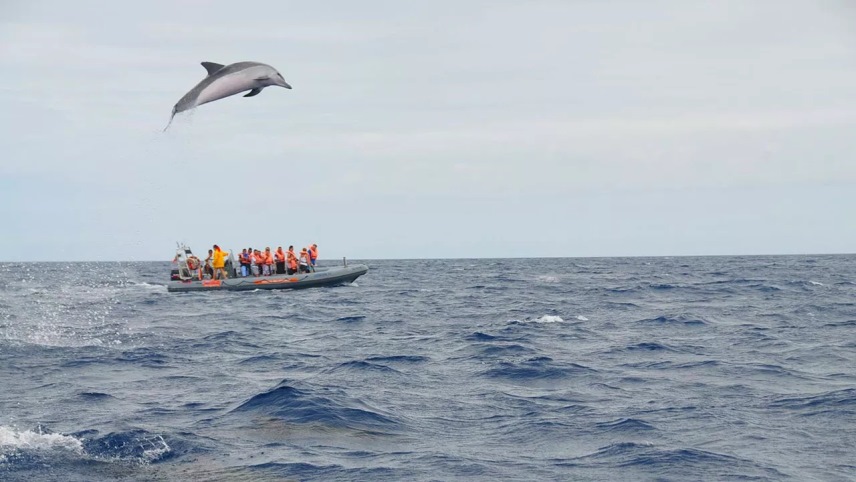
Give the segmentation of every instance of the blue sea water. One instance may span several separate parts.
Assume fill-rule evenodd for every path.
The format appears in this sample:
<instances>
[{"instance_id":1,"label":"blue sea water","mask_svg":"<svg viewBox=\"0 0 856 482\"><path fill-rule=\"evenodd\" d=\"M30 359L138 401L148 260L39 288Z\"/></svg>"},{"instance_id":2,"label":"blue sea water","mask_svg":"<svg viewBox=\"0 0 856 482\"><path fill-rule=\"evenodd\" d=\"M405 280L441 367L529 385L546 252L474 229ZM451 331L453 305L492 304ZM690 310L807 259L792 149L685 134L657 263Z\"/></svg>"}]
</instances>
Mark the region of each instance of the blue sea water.
<instances>
[{"instance_id":1,"label":"blue sea water","mask_svg":"<svg viewBox=\"0 0 856 482\"><path fill-rule=\"evenodd\" d=\"M0 480L98 481L103 480L676 480L856 480L856 255L816 256L367 261L371 271L350 285L305 290L175 294L166 292L170 263L0 263Z\"/></svg>"}]
</instances>

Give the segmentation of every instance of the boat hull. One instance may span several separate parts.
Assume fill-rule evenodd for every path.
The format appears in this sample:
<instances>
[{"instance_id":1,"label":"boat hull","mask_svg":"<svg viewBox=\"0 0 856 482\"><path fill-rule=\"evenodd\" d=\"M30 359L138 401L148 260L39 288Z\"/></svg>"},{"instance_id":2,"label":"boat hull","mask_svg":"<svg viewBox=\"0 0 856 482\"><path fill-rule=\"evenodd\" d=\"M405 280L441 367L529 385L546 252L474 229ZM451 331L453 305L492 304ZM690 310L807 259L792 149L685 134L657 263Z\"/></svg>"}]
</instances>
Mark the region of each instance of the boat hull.
<instances>
[{"instance_id":1,"label":"boat hull","mask_svg":"<svg viewBox=\"0 0 856 482\"><path fill-rule=\"evenodd\" d=\"M170 281L167 285L168 292L216 291L220 290L233 291L246 291L260 289L300 289L325 286L331 286L353 282L359 277L367 273L368 269L367 265L358 264L342 267L319 268L313 273L305 273L289 275L278 275L255 277L241 277L222 280L180 280Z\"/></svg>"}]
</instances>

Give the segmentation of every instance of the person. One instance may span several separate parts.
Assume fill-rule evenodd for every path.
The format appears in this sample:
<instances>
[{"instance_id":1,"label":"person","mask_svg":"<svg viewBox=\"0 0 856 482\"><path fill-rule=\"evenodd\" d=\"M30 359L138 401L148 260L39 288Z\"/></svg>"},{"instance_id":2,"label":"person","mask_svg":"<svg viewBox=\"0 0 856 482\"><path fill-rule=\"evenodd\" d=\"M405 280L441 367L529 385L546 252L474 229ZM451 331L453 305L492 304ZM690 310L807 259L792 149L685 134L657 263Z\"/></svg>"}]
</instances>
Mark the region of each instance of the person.
<instances>
[{"instance_id":1,"label":"person","mask_svg":"<svg viewBox=\"0 0 856 482\"><path fill-rule=\"evenodd\" d=\"M202 279L201 264L199 258L192 254L187 258L186 264L188 273L188 276L193 277L194 275L198 275L199 279Z\"/></svg>"},{"instance_id":2,"label":"person","mask_svg":"<svg viewBox=\"0 0 856 482\"><path fill-rule=\"evenodd\" d=\"M214 248L213 255L213 260L212 264L214 271L214 279L218 279L222 278L226 279L228 278L228 274L225 269L225 259L229 256L229 252L222 251L219 246L215 244L213 247Z\"/></svg>"},{"instance_id":3,"label":"person","mask_svg":"<svg viewBox=\"0 0 856 482\"><path fill-rule=\"evenodd\" d=\"M308 249L304 247L301 252L299 256L299 271L302 273L307 273L311 272L309 262L309 255L307 250Z\"/></svg>"},{"instance_id":4,"label":"person","mask_svg":"<svg viewBox=\"0 0 856 482\"><path fill-rule=\"evenodd\" d=\"M258 277L260 272L260 267L263 263L263 260L258 249L254 249L256 250L251 251L251 272L253 277Z\"/></svg>"},{"instance_id":5,"label":"person","mask_svg":"<svg viewBox=\"0 0 856 482\"><path fill-rule=\"evenodd\" d=\"M313 243L309 249L308 252L309 254L310 264L312 268L312 271L315 271L316 260L318 255L318 251L317 244Z\"/></svg>"},{"instance_id":6,"label":"person","mask_svg":"<svg viewBox=\"0 0 856 482\"><path fill-rule=\"evenodd\" d=\"M281 246L279 246L276 251L275 254L276 270L276 274L285 274L285 255Z\"/></svg>"},{"instance_id":7,"label":"person","mask_svg":"<svg viewBox=\"0 0 856 482\"><path fill-rule=\"evenodd\" d=\"M208 252L208 256L205 260L205 262L203 270L203 274L207 276L212 280L214 276L214 270L212 266L213 256L213 250L209 249Z\"/></svg>"},{"instance_id":8,"label":"person","mask_svg":"<svg viewBox=\"0 0 856 482\"><path fill-rule=\"evenodd\" d=\"M250 263L249 254L246 247L244 248L240 256L241 276L246 278L249 274L250 268Z\"/></svg>"},{"instance_id":9,"label":"person","mask_svg":"<svg viewBox=\"0 0 856 482\"><path fill-rule=\"evenodd\" d=\"M287 274L292 275L296 273L298 268L298 259L294 252L294 248L290 245L287 252L286 256L287 262Z\"/></svg>"}]
</instances>

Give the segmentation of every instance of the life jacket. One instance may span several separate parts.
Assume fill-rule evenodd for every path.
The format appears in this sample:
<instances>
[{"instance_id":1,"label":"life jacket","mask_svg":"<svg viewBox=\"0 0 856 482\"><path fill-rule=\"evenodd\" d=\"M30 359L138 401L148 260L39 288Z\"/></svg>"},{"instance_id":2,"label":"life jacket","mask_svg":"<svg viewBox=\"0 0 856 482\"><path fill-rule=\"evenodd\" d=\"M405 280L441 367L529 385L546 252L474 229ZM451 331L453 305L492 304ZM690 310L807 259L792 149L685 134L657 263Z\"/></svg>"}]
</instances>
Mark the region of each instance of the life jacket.
<instances>
[{"instance_id":1,"label":"life jacket","mask_svg":"<svg viewBox=\"0 0 856 482\"><path fill-rule=\"evenodd\" d=\"M263 255L265 261L263 262L267 265L272 265L273 263L273 257L270 251L266 251Z\"/></svg>"},{"instance_id":2,"label":"life jacket","mask_svg":"<svg viewBox=\"0 0 856 482\"><path fill-rule=\"evenodd\" d=\"M275 253L275 259L277 263L283 262L285 259L284 253L280 250L278 249Z\"/></svg>"},{"instance_id":3,"label":"life jacket","mask_svg":"<svg viewBox=\"0 0 856 482\"><path fill-rule=\"evenodd\" d=\"M309 255L307 251L303 250L300 254L300 264L308 264L309 262Z\"/></svg>"},{"instance_id":4,"label":"life jacket","mask_svg":"<svg viewBox=\"0 0 856 482\"><path fill-rule=\"evenodd\" d=\"M315 261L317 258L317 248L309 247L308 250L310 260Z\"/></svg>"},{"instance_id":5,"label":"life jacket","mask_svg":"<svg viewBox=\"0 0 856 482\"><path fill-rule=\"evenodd\" d=\"M296 270L298 265L297 258L292 250L287 251L287 260L289 268L293 270Z\"/></svg>"},{"instance_id":6,"label":"life jacket","mask_svg":"<svg viewBox=\"0 0 856 482\"><path fill-rule=\"evenodd\" d=\"M251 264L250 263L250 254L248 253L243 253L239 256L241 257L240 264L245 265Z\"/></svg>"}]
</instances>

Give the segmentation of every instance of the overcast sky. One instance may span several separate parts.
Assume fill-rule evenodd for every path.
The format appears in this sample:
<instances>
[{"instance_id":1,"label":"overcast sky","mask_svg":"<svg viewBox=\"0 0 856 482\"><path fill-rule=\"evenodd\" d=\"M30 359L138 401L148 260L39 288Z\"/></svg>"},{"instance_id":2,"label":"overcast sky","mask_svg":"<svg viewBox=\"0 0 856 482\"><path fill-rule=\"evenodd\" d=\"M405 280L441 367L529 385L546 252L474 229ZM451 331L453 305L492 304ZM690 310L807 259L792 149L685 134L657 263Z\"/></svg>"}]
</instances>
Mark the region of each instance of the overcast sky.
<instances>
[{"instance_id":1,"label":"overcast sky","mask_svg":"<svg viewBox=\"0 0 856 482\"><path fill-rule=\"evenodd\" d=\"M171 260L176 241L185 241L200 254L216 243L227 248L318 244L322 258L408 258L836 253L856 252L856 4L845 1L802 0L748 1L361 1L294 2L160 1L137 2L4 0L0 12L0 260ZM246 60L268 63L278 69L293 90L271 87L251 99L236 95L178 115L168 131L162 132L175 102L207 74L199 62L229 63Z\"/></svg>"}]
</instances>

